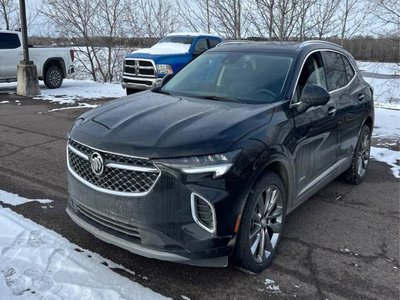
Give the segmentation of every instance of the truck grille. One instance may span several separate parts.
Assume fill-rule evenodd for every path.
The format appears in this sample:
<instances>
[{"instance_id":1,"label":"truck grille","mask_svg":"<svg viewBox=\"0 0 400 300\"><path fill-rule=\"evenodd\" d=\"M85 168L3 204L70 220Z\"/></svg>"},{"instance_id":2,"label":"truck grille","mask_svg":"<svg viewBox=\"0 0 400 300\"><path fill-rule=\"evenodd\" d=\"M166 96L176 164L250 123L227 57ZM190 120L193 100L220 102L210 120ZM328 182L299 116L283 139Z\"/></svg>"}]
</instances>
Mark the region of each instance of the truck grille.
<instances>
[{"instance_id":1,"label":"truck grille","mask_svg":"<svg viewBox=\"0 0 400 300\"><path fill-rule=\"evenodd\" d=\"M132 196L141 196L147 194L153 187L161 174L158 168L150 161L144 158L139 158L106 152L92 148L70 139L67 150L68 158L68 165L71 172L75 177L85 184L101 191L112 194ZM103 170L100 175L95 173L96 164L93 165L92 153L96 153L96 156L101 156Z\"/></svg>"},{"instance_id":2,"label":"truck grille","mask_svg":"<svg viewBox=\"0 0 400 300\"><path fill-rule=\"evenodd\" d=\"M129 59L125 59L125 62L124 75L136 77L156 77L156 73L154 64L152 61L146 60Z\"/></svg>"}]
</instances>

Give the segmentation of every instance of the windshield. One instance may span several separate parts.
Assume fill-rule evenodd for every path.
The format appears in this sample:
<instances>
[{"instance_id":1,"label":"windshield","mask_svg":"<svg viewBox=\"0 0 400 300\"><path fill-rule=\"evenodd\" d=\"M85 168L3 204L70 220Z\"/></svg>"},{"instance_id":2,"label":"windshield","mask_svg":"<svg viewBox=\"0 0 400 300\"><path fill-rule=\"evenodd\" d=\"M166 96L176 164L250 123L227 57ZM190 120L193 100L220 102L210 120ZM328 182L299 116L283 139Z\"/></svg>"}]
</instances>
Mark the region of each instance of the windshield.
<instances>
[{"instance_id":1,"label":"windshield","mask_svg":"<svg viewBox=\"0 0 400 300\"><path fill-rule=\"evenodd\" d=\"M280 95L284 86L292 60L292 57L288 54L233 52L209 52L200 56L184 68L165 84L161 91L165 93L217 100L235 101L247 103L271 103L280 99Z\"/></svg>"},{"instance_id":2,"label":"windshield","mask_svg":"<svg viewBox=\"0 0 400 300\"><path fill-rule=\"evenodd\" d=\"M194 37L186 36L167 36L163 38L157 43L176 43L187 44L191 45L193 41Z\"/></svg>"}]
</instances>

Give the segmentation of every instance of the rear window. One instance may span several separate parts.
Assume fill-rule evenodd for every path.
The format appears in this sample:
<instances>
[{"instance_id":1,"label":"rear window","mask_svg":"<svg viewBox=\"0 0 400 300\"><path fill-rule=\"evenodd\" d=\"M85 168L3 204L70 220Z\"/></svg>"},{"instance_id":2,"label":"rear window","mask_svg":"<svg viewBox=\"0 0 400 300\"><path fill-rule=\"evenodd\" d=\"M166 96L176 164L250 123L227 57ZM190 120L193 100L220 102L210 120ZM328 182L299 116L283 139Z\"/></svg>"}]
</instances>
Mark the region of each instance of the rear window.
<instances>
[{"instance_id":1,"label":"rear window","mask_svg":"<svg viewBox=\"0 0 400 300\"><path fill-rule=\"evenodd\" d=\"M19 38L17 34L7 33L0 33L0 49L13 49L17 48L21 46Z\"/></svg>"},{"instance_id":2,"label":"rear window","mask_svg":"<svg viewBox=\"0 0 400 300\"><path fill-rule=\"evenodd\" d=\"M347 85L348 81L346 69L341 54L335 52L325 51L322 54L324 62L325 71L328 91L332 91L338 89Z\"/></svg>"},{"instance_id":3,"label":"rear window","mask_svg":"<svg viewBox=\"0 0 400 300\"><path fill-rule=\"evenodd\" d=\"M189 44L189 45L193 43L194 37L188 36L166 36L157 43L174 43Z\"/></svg>"}]
</instances>

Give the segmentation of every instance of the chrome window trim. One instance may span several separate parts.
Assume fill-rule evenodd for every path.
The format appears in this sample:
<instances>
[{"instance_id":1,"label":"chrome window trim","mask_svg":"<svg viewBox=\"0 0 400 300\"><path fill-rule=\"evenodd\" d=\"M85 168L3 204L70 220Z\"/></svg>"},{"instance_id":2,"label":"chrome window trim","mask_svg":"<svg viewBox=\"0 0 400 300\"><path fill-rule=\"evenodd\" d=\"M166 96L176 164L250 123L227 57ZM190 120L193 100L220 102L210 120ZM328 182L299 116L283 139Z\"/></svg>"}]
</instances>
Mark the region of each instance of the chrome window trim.
<instances>
[{"instance_id":1,"label":"chrome window trim","mask_svg":"<svg viewBox=\"0 0 400 300\"><path fill-rule=\"evenodd\" d=\"M350 81L344 86L334 90L330 91L329 92L328 90L329 94L334 93L343 89L347 88L354 80L357 74L357 70L354 66L352 62L345 53L332 49L323 48L319 49L316 49L308 53L304 60L303 61L299 72L297 76L296 83L292 91L289 108L294 108L300 105L301 101L299 100L298 102L294 103L293 102L294 93L298 84L299 79L301 72L302 71L306 61L311 55L317 52L334 52L344 56L347 58L352 68L353 68L354 74Z\"/></svg>"},{"instance_id":2,"label":"chrome window trim","mask_svg":"<svg viewBox=\"0 0 400 300\"><path fill-rule=\"evenodd\" d=\"M69 160L69 154L68 150L69 148L69 144L67 144L66 154L68 171L79 181L89 187L99 192L100 192L117 196L132 197L139 197L148 195L153 189L156 185L158 181L161 176L161 170L155 165L156 170L157 169L159 173L153 184L150 189L145 192L134 193L132 192L126 192L114 191L102 188L95 185L87 181L74 172L74 171L70 165ZM118 155L135 158L146 159L146 158L131 156L110 152L104 151L87 145L70 138L72 140L94 150L106 153ZM80 155L78 154L74 152L75 154Z\"/></svg>"},{"instance_id":3,"label":"chrome window trim","mask_svg":"<svg viewBox=\"0 0 400 300\"><path fill-rule=\"evenodd\" d=\"M191 203L191 211L193 220L197 223L196 224L200 226L201 228L214 235L216 232L216 225L217 227L216 219L216 215L214 206L206 199L200 195L196 193L192 192L190 197ZM211 208L213 221L213 229L211 229L207 227L203 224L201 222L198 218L196 211L195 202L195 196L199 197L200 198L206 202L209 206Z\"/></svg>"}]
</instances>

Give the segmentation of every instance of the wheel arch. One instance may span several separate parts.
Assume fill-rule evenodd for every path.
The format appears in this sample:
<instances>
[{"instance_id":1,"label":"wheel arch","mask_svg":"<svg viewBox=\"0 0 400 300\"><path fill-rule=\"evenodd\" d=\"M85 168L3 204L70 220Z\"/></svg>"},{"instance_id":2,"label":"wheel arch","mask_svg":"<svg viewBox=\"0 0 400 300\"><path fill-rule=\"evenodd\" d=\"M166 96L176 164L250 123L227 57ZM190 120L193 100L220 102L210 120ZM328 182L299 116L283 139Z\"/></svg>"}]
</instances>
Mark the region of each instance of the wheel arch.
<instances>
[{"instance_id":1,"label":"wheel arch","mask_svg":"<svg viewBox=\"0 0 400 300\"><path fill-rule=\"evenodd\" d=\"M43 66L42 78L44 78L46 73L50 66L56 65L57 66L61 69L63 78L65 78L66 74L66 69L64 59L61 57L53 57L46 60Z\"/></svg>"}]
</instances>

